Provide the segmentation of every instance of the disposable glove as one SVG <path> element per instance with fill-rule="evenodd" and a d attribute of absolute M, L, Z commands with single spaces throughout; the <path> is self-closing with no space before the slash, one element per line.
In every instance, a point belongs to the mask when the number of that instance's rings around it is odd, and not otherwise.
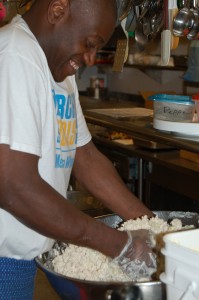
<path fill-rule="evenodd" d="M 142 279 L 146 280 L 150 280 L 152 275 L 156 270 L 156 257 L 152 250 L 155 245 L 155 241 L 152 232 L 147 230 L 141 229 L 142 230 L 127 231 L 128 236 L 128 240 L 126 244 L 118 257 L 114 258 L 113 262 L 117 263 L 123 271 L 123 272 L 129 276 L 132 281 L 138 281 Z"/>

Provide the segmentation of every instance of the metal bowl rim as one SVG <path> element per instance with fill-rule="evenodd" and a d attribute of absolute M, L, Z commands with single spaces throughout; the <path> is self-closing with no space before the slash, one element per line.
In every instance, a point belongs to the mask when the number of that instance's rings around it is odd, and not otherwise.
<path fill-rule="evenodd" d="M 41 260 L 44 253 L 35 258 L 35 261 L 38 266 L 42 271 L 47 272 L 58 277 L 68 280 L 72 282 L 80 283 L 85 284 L 94 284 L 100 286 L 107 284 L 105 285 L 113 285 L 117 286 L 126 285 L 131 285 L 148 286 L 160 284 L 161 286 L 162 282 L 160 280 L 142 281 L 137 282 L 131 281 L 98 281 L 84 280 L 67 276 L 56 272 L 52 270 L 45 266 L 44 265 Z M 173 218 L 177 218 L 176 214 L 179 214 L 178 218 L 182 218 L 182 215 L 186 215 L 190 218 L 191 217 L 198 217 L 198 224 L 199 222 L 199 215 L 197 212 L 193 212 L 173 211 L 153 211 L 155 215 L 156 214 L 168 214 L 168 216 L 174 214 Z M 106 214 L 108 215 L 104 215 L 96 217 L 94 218 L 100 219 L 108 217 L 113 217 L 115 216 L 120 218 L 121 217 L 116 214 Z"/>

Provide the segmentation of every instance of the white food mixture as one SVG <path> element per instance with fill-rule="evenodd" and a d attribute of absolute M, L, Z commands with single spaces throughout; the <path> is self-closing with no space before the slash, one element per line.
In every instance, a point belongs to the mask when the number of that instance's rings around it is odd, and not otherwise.
<path fill-rule="evenodd" d="M 96 281 L 130 281 L 130 278 L 125 274 L 124 274 L 118 266 L 112 262 L 112 260 L 99 252 L 85 247 L 81 247 L 69 244 L 63 254 L 56 257 L 53 261 L 54 271 L 65 276 L 69 277 L 83 280 Z M 175 219 L 169 224 L 165 221 L 157 217 L 157 216 L 150 219 L 146 216 L 133 220 L 129 220 L 123 223 L 121 227 L 117 230 L 127 230 L 150 229 L 154 234 L 163 233 L 169 231 L 174 231 L 183 229 L 189 226 L 182 227 L 182 223 L 180 219 Z"/>

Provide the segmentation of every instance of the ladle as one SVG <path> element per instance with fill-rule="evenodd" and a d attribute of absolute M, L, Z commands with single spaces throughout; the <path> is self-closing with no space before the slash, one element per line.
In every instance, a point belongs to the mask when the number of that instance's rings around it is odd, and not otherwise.
<path fill-rule="evenodd" d="M 194 8 L 193 10 L 194 16 L 194 23 L 192 28 L 188 34 L 187 37 L 187 39 L 191 40 L 196 39 L 198 39 L 199 35 L 199 10 Z"/>
<path fill-rule="evenodd" d="M 193 11 L 188 8 L 185 7 L 180 10 L 179 11 L 174 19 L 173 24 L 173 34 L 177 36 L 186 36 L 191 30 L 193 26 L 194 22 L 194 15 Z"/>

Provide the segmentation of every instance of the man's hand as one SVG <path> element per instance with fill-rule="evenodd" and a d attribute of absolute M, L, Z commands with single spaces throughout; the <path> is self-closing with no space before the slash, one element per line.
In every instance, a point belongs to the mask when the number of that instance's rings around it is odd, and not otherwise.
<path fill-rule="evenodd" d="M 142 230 L 127 231 L 128 239 L 126 244 L 118 257 L 116 257 L 113 261 L 117 263 L 121 268 L 131 279 L 136 281 L 142 279 L 142 278 L 146 279 L 150 279 L 152 274 L 156 271 L 156 260 L 155 255 L 152 250 L 152 248 L 154 245 L 154 241 L 152 233 L 149 230 Z"/>

